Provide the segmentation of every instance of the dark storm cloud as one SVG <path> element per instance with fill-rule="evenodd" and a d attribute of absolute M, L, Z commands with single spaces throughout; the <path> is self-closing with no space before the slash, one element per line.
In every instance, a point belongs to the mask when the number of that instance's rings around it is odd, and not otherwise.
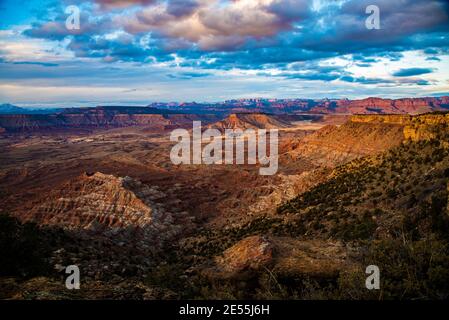
<path fill-rule="evenodd" d="M 335 80 L 339 78 L 339 75 L 334 73 L 325 73 L 321 74 L 317 73 L 299 73 L 297 74 L 285 74 L 281 75 L 285 78 L 292 79 L 312 80 L 331 81 Z"/>
<path fill-rule="evenodd" d="M 168 74 L 167 77 L 174 79 L 183 79 L 187 80 L 197 78 L 202 78 L 211 76 L 213 74 L 208 73 L 190 72 L 180 72 L 182 73 L 174 74 Z"/>
<path fill-rule="evenodd" d="M 35 23 L 23 34 L 32 37 L 56 40 L 70 39 L 68 48 L 81 57 L 96 57 L 111 61 L 134 61 L 151 63 L 157 61 L 172 61 L 174 53 L 181 58 L 180 65 L 208 69 L 263 69 L 274 67 L 285 69 L 288 64 L 300 61 L 313 61 L 345 55 L 351 55 L 358 66 L 367 67 L 383 58 L 396 62 L 404 57 L 402 52 L 408 50 L 426 50 L 428 55 L 446 54 L 449 33 L 448 4 L 442 0 L 405 0 L 401 1 L 381 0 L 348 0 L 341 7 L 332 1 L 327 2 L 318 10 L 312 9 L 312 1 L 300 0 L 273 0 L 268 6 L 262 1 L 229 1 L 167 0 L 163 1 L 127 0 L 120 1 L 96 0 L 104 9 L 112 8 L 110 12 L 105 11 L 103 16 L 90 12 L 88 8 L 83 12 L 81 30 L 75 33 L 65 29 L 65 15 L 59 15 L 52 20 Z M 365 10 L 368 5 L 378 5 L 381 13 L 381 30 L 368 30 L 365 26 L 366 15 Z M 104 36 L 118 30 L 125 33 L 129 40 L 112 39 Z M 135 5 L 142 6 L 142 10 L 134 11 L 121 10 Z"/>
<path fill-rule="evenodd" d="M 417 80 L 416 83 L 417 85 L 424 86 L 431 85 L 431 83 L 429 81 L 425 80 Z"/>
<path fill-rule="evenodd" d="M 433 69 L 427 68 L 404 68 L 406 69 L 401 69 L 398 71 L 393 73 L 393 76 L 398 77 L 405 77 L 421 75 L 431 73 L 433 72 Z"/>
<path fill-rule="evenodd" d="M 382 85 L 380 86 L 391 85 L 397 86 L 406 85 L 415 85 L 424 86 L 431 85 L 431 82 L 427 80 L 421 79 L 409 78 L 397 80 L 386 79 L 382 78 L 357 77 L 347 75 L 338 79 L 345 82 L 356 83 L 368 85 Z"/>
<path fill-rule="evenodd" d="M 310 1 L 304 0 L 277 0 L 268 6 L 268 11 L 288 21 L 302 20 L 310 16 L 311 14 Z"/>
<path fill-rule="evenodd" d="M 167 13 L 173 16 L 177 17 L 181 17 L 190 15 L 194 13 L 199 6 L 198 2 L 195 0 L 169 0 L 167 4 Z"/>
<path fill-rule="evenodd" d="M 16 62 L 12 62 L 12 64 L 19 65 L 37 65 L 47 67 L 54 67 L 60 65 L 56 63 L 42 62 L 24 61 L 14 61 Z M 1 63 L 1 59 L 0 61 Z"/>
<path fill-rule="evenodd" d="M 374 84 L 390 84 L 395 82 L 393 81 L 388 79 L 376 78 L 357 77 L 351 76 L 347 75 L 349 76 L 344 76 L 340 78 L 341 81 L 353 83 L 369 84 L 373 85 Z"/>

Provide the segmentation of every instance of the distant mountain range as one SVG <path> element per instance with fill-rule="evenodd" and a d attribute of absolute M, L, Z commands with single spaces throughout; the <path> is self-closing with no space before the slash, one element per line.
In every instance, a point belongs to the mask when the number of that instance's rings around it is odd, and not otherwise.
<path fill-rule="evenodd" d="M 59 112 L 62 110 L 59 108 L 36 109 L 33 109 L 20 107 L 7 103 L 5 104 L 0 104 L 0 114 L 50 114 Z"/>
<path fill-rule="evenodd" d="M 372 97 L 358 100 L 340 99 L 266 99 L 262 98 L 252 99 L 239 99 L 213 103 L 181 102 L 173 102 L 167 103 L 157 102 L 144 106 L 97 106 L 102 110 L 110 111 L 115 110 L 125 114 L 165 114 L 169 113 L 229 115 L 235 113 L 256 113 L 289 114 L 311 113 L 320 114 L 419 114 L 428 112 L 449 110 L 449 95 L 440 97 L 407 98 L 397 99 L 388 99 Z M 94 107 L 84 108 L 68 108 L 42 109 L 18 107 L 10 104 L 2 104 L 0 108 L 0 114 L 29 114 L 78 113 L 93 112 Z"/>
<path fill-rule="evenodd" d="M 289 116 L 294 117 L 308 115 L 399 114 L 420 114 L 438 111 L 449 111 L 449 96 L 440 97 L 392 99 L 370 98 L 359 100 L 342 99 L 338 100 L 325 99 L 319 100 L 297 99 L 249 99 L 233 100 L 217 103 L 153 103 L 147 106 L 103 106 L 83 108 L 48 109 L 27 109 L 8 104 L 0 105 L 0 132 L 16 132 L 50 130 L 109 128 L 133 126 L 144 126 L 153 129 L 166 129 L 191 125 L 192 120 L 200 120 L 208 125 L 216 123 L 212 126 L 217 128 L 240 127 L 258 127 L 262 125 L 266 127 L 284 127 L 289 125 L 287 119 L 279 118 Z"/>
<path fill-rule="evenodd" d="M 188 103 L 153 103 L 148 106 L 160 109 L 182 111 L 186 113 L 210 113 L 223 114 L 255 112 L 259 113 L 288 114 L 314 113 L 323 114 L 419 114 L 428 112 L 449 110 L 449 96 L 441 97 L 408 98 L 398 99 L 388 99 L 372 97 L 360 100 L 338 99 L 321 99 L 317 100 L 307 99 L 244 99 L 232 100 L 216 103 L 198 103 L 194 102 Z"/>
<path fill-rule="evenodd" d="M 138 126 L 144 127 L 150 130 L 163 130 L 180 127 L 192 127 L 192 121 L 199 120 L 205 123 L 212 123 L 221 119 L 216 115 L 207 115 L 185 114 L 178 112 L 147 107 L 108 106 L 104 107 L 100 106 L 92 108 L 70 108 L 64 109 L 48 114 L 28 114 L 24 113 L 12 114 L 12 113 L 0 115 L 0 132 L 29 132 L 55 130 L 88 130 Z"/>
<path fill-rule="evenodd" d="M 0 106 L 0 113 L 5 114 L 11 114 L 22 113 L 25 109 L 15 106 L 11 104 L 3 104 L 1 105 Z"/>

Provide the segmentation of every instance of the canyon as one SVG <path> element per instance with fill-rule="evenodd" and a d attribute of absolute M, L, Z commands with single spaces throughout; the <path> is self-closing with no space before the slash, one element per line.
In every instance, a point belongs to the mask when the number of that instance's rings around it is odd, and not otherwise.
<path fill-rule="evenodd" d="M 110 107 L 80 108 L 66 109 L 61 112 L 43 115 L 41 114 L 10 114 L 0 115 L 0 127 L 7 132 L 25 132 L 48 131 L 86 130 L 116 128 L 134 126 L 144 126 L 148 129 L 153 130 L 161 130 L 190 125 L 191 121 L 198 120 L 209 121 L 217 121 L 218 117 L 211 115 L 204 115 L 184 114 L 144 107 L 120 107 L 108 106 Z"/>
<path fill-rule="evenodd" d="M 240 117 L 247 113 L 262 114 L 274 114 L 279 116 L 271 126 L 284 127 L 289 125 L 282 120 L 292 121 L 292 117 L 304 114 L 316 119 L 318 115 L 335 114 L 420 114 L 429 112 L 449 110 L 449 96 L 441 97 L 411 98 L 396 99 L 368 98 L 359 100 L 339 99 L 325 99 L 321 100 L 301 99 L 244 99 L 213 103 L 152 103 L 144 107 L 108 106 L 101 106 L 89 108 L 46 109 L 24 109 L 8 104 L 0 105 L 0 131 L 9 132 L 29 132 L 46 130 L 71 129 L 82 129 L 89 130 L 103 128 L 114 128 L 132 126 L 146 126 L 153 130 L 183 126 L 194 120 L 200 120 L 212 123 L 220 121 L 227 116 L 240 113 Z M 228 123 L 218 123 L 214 126 L 227 126 L 238 120 L 234 115 L 234 119 L 227 119 Z M 257 119 L 247 120 L 246 122 L 253 126 Z M 252 117 L 247 114 L 246 118 Z"/>
<path fill-rule="evenodd" d="M 28 270 L 33 276 L 1 275 L 0 282 L 5 289 L 0 292 L 3 298 L 28 299 L 30 295 L 89 299 L 108 298 L 166 299 L 201 297 L 274 298 L 268 294 L 295 296 L 294 288 L 305 286 L 297 280 L 332 284 L 350 281 L 347 275 L 360 275 L 364 251 L 371 250 L 363 241 L 369 239 L 373 245 L 383 241 L 395 241 L 398 228 L 405 230 L 415 223 L 421 229 L 413 231 L 413 243 L 439 236 L 447 221 L 434 207 L 447 209 L 449 118 L 448 113 L 438 112 L 417 115 L 401 114 L 406 107 L 421 112 L 421 102 L 394 101 L 397 114 L 281 114 L 269 113 L 189 114 L 145 107 L 101 107 L 64 111 L 49 115 L 0 115 L 0 126 L 6 129 L 0 135 L 0 214 L 16 221 L 18 230 L 11 234 L 12 239 L 23 228 L 36 228 L 36 237 L 48 246 L 48 252 L 39 257 L 46 271 L 38 274 Z M 199 121 L 214 129 L 279 129 L 279 170 L 274 176 L 259 175 L 260 164 L 229 165 L 175 164 L 170 161 L 170 150 L 176 144 L 169 138 L 173 128 L 192 129 L 192 121 Z M 84 292 L 67 293 L 57 286 L 64 266 L 76 263 L 84 274 Z M 346 110 L 360 110 L 357 104 L 342 104 Z M 313 297 L 316 293 L 302 291 L 302 298 Z M 275 288 L 269 287 L 274 276 L 280 282 Z M 245 286 L 244 294 L 235 286 L 236 282 Z M 365 105 L 365 109 L 380 102 L 374 100 Z M 425 215 L 421 210 L 435 210 Z M 438 98 L 440 108 L 445 99 Z"/>

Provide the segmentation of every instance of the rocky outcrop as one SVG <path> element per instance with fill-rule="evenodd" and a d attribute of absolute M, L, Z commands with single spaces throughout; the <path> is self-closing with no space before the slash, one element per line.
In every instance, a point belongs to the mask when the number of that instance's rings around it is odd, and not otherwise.
<path fill-rule="evenodd" d="M 247 214 L 253 216 L 264 214 L 265 215 L 276 215 L 276 208 L 283 203 L 293 198 L 298 194 L 302 193 L 316 185 L 326 180 L 329 173 L 328 170 L 313 169 L 315 170 L 305 171 L 299 174 L 291 174 L 287 175 L 283 174 L 277 174 L 281 180 L 280 183 L 264 187 L 267 188 L 271 187 L 271 191 L 269 194 L 261 196 L 249 206 Z"/>
<path fill-rule="evenodd" d="M 401 119 L 408 119 L 409 116 L 396 115 L 390 116 L 365 115 L 361 116 L 352 116 L 350 121 L 340 126 L 329 125 L 311 134 L 299 139 L 290 141 L 288 147 L 284 147 L 283 153 L 280 157 L 281 171 L 278 175 L 281 182 L 271 186 L 271 192 L 260 197 L 250 205 L 248 214 L 252 215 L 265 214 L 275 214 L 275 209 L 277 205 L 288 200 L 325 180 L 333 168 L 356 158 L 379 153 L 398 145 L 404 141 L 404 126 L 400 123 L 406 123 Z"/>
<path fill-rule="evenodd" d="M 158 192 L 128 177 L 122 178 L 96 172 L 92 175 L 84 174 L 80 177 L 63 185 L 61 189 L 55 192 L 42 204 L 28 217 L 42 225 L 57 225 L 69 228 L 83 229 L 116 228 L 124 228 L 129 226 L 144 227 L 152 222 L 151 196 Z"/>
<path fill-rule="evenodd" d="M 407 98 L 395 100 L 369 97 L 371 98 L 359 100 L 351 100 L 345 99 L 336 101 L 336 107 L 332 110 L 328 109 L 327 111 L 338 113 L 357 114 L 418 114 L 436 111 L 448 110 L 449 106 L 449 97 L 433 98 L 434 97 L 418 98 Z"/>
<path fill-rule="evenodd" d="M 412 118 L 412 116 L 408 115 L 395 115 L 392 114 L 388 115 L 354 115 L 350 117 L 350 122 L 355 123 L 373 123 L 380 124 L 401 125 L 405 125 L 409 124 Z"/>
<path fill-rule="evenodd" d="M 203 121 L 209 123 L 217 120 L 217 116 L 207 115 L 200 115 L 178 114 L 172 112 L 157 110 L 153 108 L 109 107 L 96 107 L 98 108 L 70 109 L 58 113 L 42 115 L 32 114 L 18 114 L 0 115 L 0 127 L 4 127 L 7 132 L 29 132 L 59 130 L 76 129 L 84 129 L 115 128 L 133 126 L 143 126 L 160 130 L 174 126 L 182 126 L 195 120 Z"/>
<path fill-rule="evenodd" d="M 351 160 L 357 157 L 378 153 L 388 149 L 401 143 L 404 138 L 402 126 L 398 124 L 374 123 L 363 123 L 350 121 L 341 126 L 327 126 L 313 134 L 307 136 L 299 141 L 296 146 L 287 154 L 298 161 L 304 160 L 325 167 L 332 167 Z"/>
<path fill-rule="evenodd" d="M 432 114 L 427 114 L 415 116 L 407 115 L 377 115 L 373 116 L 367 115 L 355 115 L 350 118 L 351 123 L 365 123 L 378 124 L 399 125 L 403 127 L 404 139 L 409 139 L 413 141 L 426 140 L 437 138 L 438 132 L 441 132 L 440 128 L 449 128 L 449 113 L 430 113 Z"/>
<path fill-rule="evenodd" d="M 271 243 L 267 238 L 260 236 L 252 236 L 242 240 L 224 252 L 222 257 L 217 258 L 217 263 L 223 266 L 227 271 L 238 272 L 249 269 L 257 270 L 270 263 L 272 259 L 273 251 L 273 247 Z"/>
<path fill-rule="evenodd" d="M 206 271 L 206 273 L 214 277 L 228 278 L 241 276 L 244 272 L 251 271 L 249 272 L 259 271 L 270 264 L 273 258 L 273 247 L 270 240 L 268 238 L 260 236 L 251 236 L 240 241 L 231 247 L 224 251 L 222 255 L 215 258 L 215 267 Z"/>
<path fill-rule="evenodd" d="M 76 232 L 85 232 L 89 234 L 95 234 L 112 237 L 118 242 L 123 240 L 128 241 L 135 239 L 141 239 L 157 247 L 163 242 L 176 236 L 183 230 L 188 229 L 192 224 L 190 217 L 184 212 L 179 212 L 174 208 L 167 208 L 160 203 L 167 196 L 155 187 L 149 186 L 129 177 L 117 177 L 97 172 L 93 174 L 85 174 L 75 179 L 71 180 L 56 188 L 49 194 L 37 200 L 35 205 L 29 210 L 25 212 L 21 211 L 17 218 L 23 221 L 32 221 L 42 226 L 59 227 Z"/>
<path fill-rule="evenodd" d="M 428 140 L 434 138 L 445 130 L 440 129 L 448 128 L 449 133 L 449 113 L 433 113 L 421 115 L 355 115 L 351 116 L 348 122 L 340 126 L 327 126 L 313 134 L 309 135 L 297 142 L 287 154 L 298 159 L 303 159 L 329 167 L 354 159 L 356 157 L 370 155 L 387 150 L 395 146 L 408 139 L 415 141 L 420 140 Z"/>
<path fill-rule="evenodd" d="M 404 127 L 404 134 L 405 138 L 413 141 L 424 140 L 437 139 L 441 138 L 441 132 L 449 133 L 449 113 L 445 114 L 432 114 L 424 115 L 412 118 L 409 124 Z"/>
<path fill-rule="evenodd" d="M 328 241 L 312 240 L 306 241 L 285 237 L 275 237 L 269 238 L 257 235 L 245 238 L 223 252 L 223 254 L 215 258 L 215 266 L 204 270 L 205 274 L 213 278 L 242 278 L 254 276 L 258 273 L 272 272 L 279 276 L 292 278 L 296 277 L 305 276 L 315 278 L 336 278 L 340 272 L 356 267 L 356 264 L 352 256 L 353 250 L 338 241 Z"/>
<path fill-rule="evenodd" d="M 215 123 L 209 126 L 211 128 L 215 128 L 220 130 L 229 129 L 268 129 L 285 128 L 291 126 L 290 123 L 274 115 L 271 115 L 259 113 L 239 113 L 235 114 L 232 114 L 223 120 Z"/>

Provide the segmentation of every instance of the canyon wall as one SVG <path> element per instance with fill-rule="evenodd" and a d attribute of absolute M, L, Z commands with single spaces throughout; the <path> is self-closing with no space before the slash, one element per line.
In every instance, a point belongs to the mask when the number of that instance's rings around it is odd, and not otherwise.
<path fill-rule="evenodd" d="M 20 132 L 30 132 L 51 130 L 64 129 L 87 129 L 110 128 L 115 128 L 131 126 L 144 126 L 159 129 L 163 129 L 172 126 L 181 126 L 188 124 L 195 120 L 199 120 L 210 123 L 218 120 L 217 116 L 209 115 L 177 114 L 171 113 L 164 114 L 160 113 L 150 113 L 154 111 L 148 110 L 149 113 L 127 113 L 129 110 L 106 110 L 99 108 L 81 110 L 78 112 L 64 112 L 55 114 L 43 115 L 0 115 L 0 128 L 9 133 Z"/>
<path fill-rule="evenodd" d="M 424 98 L 407 98 L 392 100 L 394 99 L 370 98 L 359 100 L 350 100 L 346 99 L 338 100 L 334 109 L 334 112 L 338 113 L 357 114 L 420 114 L 428 112 L 448 110 L 449 106 L 449 97 L 444 96 L 439 98 L 428 97 Z"/>
<path fill-rule="evenodd" d="M 405 115 L 355 115 L 350 117 L 350 122 L 355 123 L 373 123 L 382 124 L 399 125 L 403 126 L 404 139 L 410 139 L 414 141 L 423 140 L 427 140 L 437 138 L 442 131 L 439 129 L 446 128 L 449 132 L 449 113 L 433 113 L 431 114 L 425 114 L 417 116 Z"/>

